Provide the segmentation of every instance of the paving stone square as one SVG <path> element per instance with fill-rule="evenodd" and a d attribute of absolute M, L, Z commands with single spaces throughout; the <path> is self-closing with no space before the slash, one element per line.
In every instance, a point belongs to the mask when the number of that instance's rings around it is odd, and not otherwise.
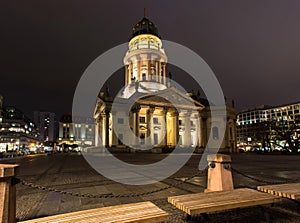
<path fill-rule="evenodd" d="M 198 172 L 198 165 L 201 155 L 199 154 L 194 154 L 185 166 L 179 171 L 163 181 L 148 185 L 124 185 L 106 178 L 102 176 L 92 169 L 82 156 L 77 154 L 65 154 L 56 154 L 1 161 L 7 163 L 16 163 L 20 164 L 20 173 L 18 177 L 32 183 L 74 193 L 96 195 L 102 194 L 125 195 L 125 197 L 103 198 L 96 198 L 78 197 L 65 194 L 41 190 L 18 184 L 17 187 L 17 219 L 23 220 L 52 215 L 108 206 L 145 201 L 150 201 L 166 211 L 170 213 L 170 222 L 204 222 L 203 217 L 195 217 L 190 221 L 186 220 L 185 214 L 168 203 L 167 198 L 171 196 L 186 194 L 203 192 L 206 186 L 207 179 L 207 175 L 200 175 L 190 179 L 189 178 Z M 243 187 L 254 188 L 259 185 L 265 185 L 267 180 L 274 183 L 288 181 L 296 181 L 300 182 L 300 155 L 273 155 L 251 154 L 231 154 L 232 160 L 232 168 L 250 177 L 246 177 L 233 171 L 233 179 L 235 188 L 239 188 Z M 256 206 L 237 210 L 224 211 L 213 213 L 209 213 L 210 222 L 264 222 L 265 218 L 262 209 Z M 283 222 L 300 222 L 300 202 L 295 202 L 284 198 L 283 201 L 276 204 L 272 207 L 268 205 L 264 207 L 270 214 L 272 222 L 278 223 Z M 124 161 L 137 164 L 150 163 L 154 163 L 166 157 L 169 154 L 140 154 L 115 154 L 115 156 Z M 139 196 L 130 196 L 126 197 L 126 195 L 149 192 L 157 190 L 163 188 L 168 188 L 163 190 Z M 174 184 L 178 186 L 173 187 Z"/>

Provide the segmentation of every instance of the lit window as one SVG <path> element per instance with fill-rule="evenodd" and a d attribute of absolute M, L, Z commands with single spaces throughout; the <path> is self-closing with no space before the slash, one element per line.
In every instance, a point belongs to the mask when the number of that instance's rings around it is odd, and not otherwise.
<path fill-rule="evenodd" d="M 213 139 L 217 140 L 218 138 L 219 140 L 219 135 L 218 128 L 217 127 L 213 127 L 212 129 L 213 135 Z"/>
<path fill-rule="evenodd" d="M 142 123 L 146 123 L 146 118 L 143 116 L 142 115 L 139 119 L 139 122 Z"/>

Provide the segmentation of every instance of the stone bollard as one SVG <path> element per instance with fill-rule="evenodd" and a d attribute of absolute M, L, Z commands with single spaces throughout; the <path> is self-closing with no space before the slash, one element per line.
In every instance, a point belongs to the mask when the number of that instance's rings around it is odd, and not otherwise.
<path fill-rule="evenodd" d="M 207 188 L 204 192 L 223 191 L 228 190 L 232 190 L 234 189 L 230 162 L 231 164 L 231 157 L 228 155 L 218 154 L 214 154 L 216 155 L 209 155 L 207 156 L 208 166 L 209 167 L 208 171 Z"/>
<path fill-rule="evenodd" d="M 15 223 L 16 221 L 16 188 L 15 183 L 13 179 L 13 177 L 17 174 L 19 165 L 11 164 L 0 164 L 0 206 L 1 204 L 0 213 L 0 222 L 5 223 Z"/>

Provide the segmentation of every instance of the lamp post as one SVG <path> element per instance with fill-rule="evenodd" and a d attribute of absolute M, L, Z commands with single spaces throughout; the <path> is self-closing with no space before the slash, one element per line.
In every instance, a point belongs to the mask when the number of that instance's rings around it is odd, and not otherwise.
<path fill-rule="evenodd" d="M 251 141 L 252 141 L 251 137 L 248 137 L 247 140 L 248 148 L 251 147 Z"/>

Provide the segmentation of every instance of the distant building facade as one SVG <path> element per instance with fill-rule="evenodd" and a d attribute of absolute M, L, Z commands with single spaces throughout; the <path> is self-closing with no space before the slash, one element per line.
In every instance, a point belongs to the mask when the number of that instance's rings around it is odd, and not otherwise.
<path fill-rule="evenodd" d="M 125 72 L 125 87 L 123 91 L 113 99 L 108 92 L 100 92 L 95 106 L 94 117 L 96 121 L 96 145 L 100 145 L 127 151 L 130 146 L 148 147 L 150 145 L 154 147 L 153 152 L 158 152 L 163 148 L 173 148 L 177 145 L 183 148 L 194 147 L 199 151 L 203 151 L 207 144 L 210 134 L 213 134 L 213 139 L 219 139 L 219 132 L 222 130 L 217 128 L 217 122 L 222 122 L 223 116 L 215 117 L 216 123 L 212 123 L 210 115 L 211 108 L 203 104 L 201 99 L 194 98 L 175 87 L 170 85 L 167 75 L 166 69 L 167 59 L 157 28 L 151 21 L 144 17 L 141 21 L 134 26 L 132 36 L 128 46 L 129 48 L 124 58 Z M 233 107 L 227 106 L 227 119 L 225 132 L 225 136 L 219 152 L 236 152 L 236 115 Z M 132 102 L 133 98 L 140 98 L 129 111 L 129 114 L 122 110 L 122 106 Z M 118 109 L 112 111 L 113 100 Z M 129 136 L 130 130 L 135 134 L 136 138 Z M 169 101 L 176 100 L 176 107 Z M 113 130 L 116 125 L 118 129 L 117 133 Z M 131 126 L 129 131 L 124 127 Z M 213 109 L 217 110 L 222 108 L 214 107 Z"/>
<path fill-rule="evenodd" d="M 40 136 L 40 140 L 43 142 L 47 142 L 45 141 L 51 142 L 55 142 L 57 138 L 57 130 L 56 117 L 55 113 L 43 111 L 35 111 L 34 114 L 34 121 L 37 126 L 39 130 Z"/>
<path fill-rule="evenodd" d="M 36 147 L 40 143 L 39 138 L 39 132 L 37 127 L 32 120 L 27 117 L 22 111 L 14 107 L 4 107 L 2 113 L 2 121 L 0 124 L 0 151 L 16 150 L 23 149 L 31 147 Z"/>
<path fill-rule="evenodd" d="M 61 116 L 59 123 L 59 135 L 58 142 L 61 144 L 73 145 L 84 146 L 94 146 L 95 144 L 95 123 L 93 119 L 80 116 L 73 116 L 73 118 L 71 114 L 65 114 Z"/>
<path fill-rule="evenodd" d="M 294 123 L 300 127 L 300 102 L 276 106 L 268 106 L 264 105 L 245 111 L 238 113 L 237 124 L 237 137 L 238 147 L 248 151 L 254 147 L 259 148 L 265 147 L 264 143 L 265 139 L 262 138 L 263 133 L 271 133 L 272 129 L 268 123 L 273 122 L 281 123 L 283 122 L 290 123 Z M 294 138 L 296 139 L 300 137 L 296 129 Z"/>

